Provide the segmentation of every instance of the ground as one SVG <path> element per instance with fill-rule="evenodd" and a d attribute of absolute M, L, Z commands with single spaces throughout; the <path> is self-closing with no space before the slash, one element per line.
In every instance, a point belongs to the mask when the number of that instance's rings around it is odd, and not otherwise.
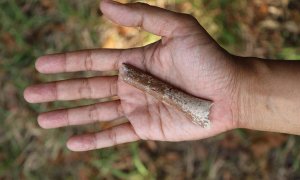
<path fill-rule="evenodd" d="M 296 136 L 273 133 L 257 132 L 245 130 L 234 130 L 209 139 L 190 142 L 174 143 L 143 141 L 137 143 L 127 144 L 101 150 L 79 153 L 70 152 L 65 146 L 66 139 L 73 134 L 96 131 L 113 125 L 113 123 L 105 123 L 76 127 L 71 127 L 52 130 L 44 130 L 37 126 L 36 118 L 38 113 L 64 107 L 71 107 L 106 100 L 71 102 L 59 102 L 43 104 L 29 104 L 25 102 L 22 94 L 25 87 L 30 84 L 81 76 L 103 75 L 103 73 L 79 73 L 63 74 L 47 76 L 38 74 L 34 68 L 35 59 L 39 56 L 44 54 L 90 48 L 124 48 L 141 46 L 152 42 L 160 38 L 137 29 L 120 27 L 106 20 L 98 9 L 98 1 L 62 0 L 0 0 L 0 115 L 0 179 L 300 179 L 300 138 Z M 150 1 L 148 3 L 176 11 L 193 14 L 208 32 L 226 49 L 233 54 L 247 56 L 256 56 L 266 58 L 300 60 L 300 2 L 296 0 L 256 0 L 252 1 L 242 0 L 164 0 Z"/>

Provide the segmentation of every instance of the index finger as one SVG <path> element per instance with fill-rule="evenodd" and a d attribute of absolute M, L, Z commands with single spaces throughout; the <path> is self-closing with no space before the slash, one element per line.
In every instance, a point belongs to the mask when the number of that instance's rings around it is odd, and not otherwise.
<path fill-rule="evenodd" d="M 104 71 L 117 70 L 119 69 L 119 65 L 126 61 L 133 60 L 131 61 L 140 60 L 143 56 L 141 48 L 133 48 L 131 49 L 93 49 L 62 53 L 58 54 L 54 54 L 42 56 L 38 58 L 35 64 L 37 70 L 42 73 L 50 73 L 48 74 L 65 72 L 88 71 Z"/>

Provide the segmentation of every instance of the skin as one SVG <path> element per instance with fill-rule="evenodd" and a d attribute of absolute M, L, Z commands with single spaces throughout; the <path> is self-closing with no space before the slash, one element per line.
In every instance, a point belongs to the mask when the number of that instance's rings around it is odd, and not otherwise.
<path fill-rule="evenodd" d="M 290 127 L 282 128 L 283 121 L 280 116 L 274 117 L 274 113 L 283 113 L 291 107 L 283 108 L 285 103 L 290 99 L 288 106 L 293 106 L 293 98 L 298 94 L 294 91 L 289 93 L 288 85 L 294 88 L 297 81 L 295 76 L 294 81 L 281 88 L 275 88 L 286 82 L 294 72 L 300 76 L 299 63 L 292 65 L 288 62 L 274 63 L 253 58 L 241 58 L 230 54 L 220 47 L 206 32 L 193 17 L 185 14 L 177 13 L 140 3 L 122 4 L 108 0 L 101 0 L 100 8 L 106 18 L 120 25 L 134 27 L 140 27 L 151 33 L 161 36 L 161 40 L 147 46 L 131 49 L 97 49 L 42 56 L 36 62 L 36 68 L 39 72 L 49 74 L 65 72 L 86 71 L 99 71 L 118 70 L 122 63 L 126 62 L 152 74 L 186 92 L 197 97 L 212 100 L 214 104 L 211 109 L 209 118 L 213 127 L 209 129 L 204 129 L 192 123 L 180 112 L 171 106 L 165 104 L 122 81 L 118 76 L 112 77 L 96 77 L 84 79 L 75 79 L 36 85 L 27 88 L 24 93 L 25 99 L 31 103 L 39 103 L 60 100 L 71 100 L 101 98 L 118 95 L 119 100 L 70 109 L 65 109 L 42 113 L 38 117 L 38 124 L 44 128 L 55 128 L 73 125 L 78 125 L 111 120 L 124 116 L 128 119 L 128 122 L 100 132 L 71 137 L 66 144 L 69 149 L 75 151 L 83 151 L 113 146 L 118 144 L 142 140 L 176 141 L 195 140 L 206 138 L 237 128 L 246 128 L 299 134 L 299 123 L 296 118 L 300 115 L 296 110 L 300 105 L 293 107 L 293 112 L 289 121 L 293 122 Z M 284 70 L 283 65 L 291 68 Z M 285 100 L 285 94 L 289 99 Z"/>

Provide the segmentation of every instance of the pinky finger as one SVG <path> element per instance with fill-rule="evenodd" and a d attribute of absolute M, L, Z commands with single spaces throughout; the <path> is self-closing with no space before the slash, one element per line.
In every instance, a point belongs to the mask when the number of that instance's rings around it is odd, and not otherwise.
<path fill-rule="evenodd" d="M 140 139 L 135 132 L 131 124 L 129 122 L 111 128 L 98 133 L 94 133 L 90 134 L 80 135 L 72 137 L 68 140 L 67 145 L 68 149 L 72 150 L 73 151 L 86 151 L 90 150 L 97 149 L 114 146 L 120 144 L 136 141 Z"/>

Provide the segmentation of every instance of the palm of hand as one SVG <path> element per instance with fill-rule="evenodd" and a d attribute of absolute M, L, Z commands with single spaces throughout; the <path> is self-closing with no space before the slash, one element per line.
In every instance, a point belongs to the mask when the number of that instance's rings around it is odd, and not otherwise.
<path fill-rule="evenodd" d="M 123 50 L 99 49 L 44 56 L 37 61 L 36 68 L 43 73 L 49 73 L 70 72 L 86 70 L 93 70 L 102 71 L 118 69 L 122 63 L 126 62 L 152 74 L 188 93 L 197 97 L 212 100 L 214 104 L 211 109 L 209 118 L 212 122 L 212 128 L 204 129 L 192 123 L 185 115 L 174 108 L 161 102 L 149 95 L 123 82 L 121 78 L 107 77 L 69 80 L 32 86 L 25 90 L 24 95 L 26 100 L 33 103 L 60 100 L 73 100 L 85 98 L 97 98 L 118 95 L 121 100 L 70 109 L 65 109 L 41 114 L 38 118 L 39 124 L 45 128 L 53 128 L 91 123 L 97 120 L 111 120 L 121 116 L 126 116 L 129 122 L 100 132 L 72 137 L 67 144 L 69 148 L 75 151 L 82 151 L 112 146 L 118 144 L 144 139 L 176 141 L 199 139 L 215 135 L 236 127 L 235 118 L 236 114 L 235 79 L 236 74 L 235 65 L 230 55 L 216 44 L 197 22 L 191 17 L 139 3 L 124 5 L 107 0 L 101 0 L 101 9 L 108 18 L 119 24 L 127 26 L 141 26 L 146 30 L 155 34 L 162 36 L 161 40 L 145 47 Z"/>
<path fill-rule="evenodd" d="M 173 107 L 165 104 L 159 101 L 153 97 L 125 83 L 119 77 L 118 86 L 118 96 L 120 97 L 123 110 L 126 116 L 133 126 L 136 133 L 141 139 L 164 140 L 174 141 L 198 139 L 214 135 L 225 131 L 234 128 L 233 115 L 231 114 L 232 102 L 231 96 L 232 81 L 230 71 L 234 71 L 233 68 L 224 69 L 224 66 L 229 65 L 231 59 L 224 59 L 227 55 L 215 43 L 199 26 L 197 30 L 199 33 L 188 34 L 184 36 L 176 37 L 171 40 L 162 40 L 141 49 L 136 52 L 142 55 L 137 57 L 143 58 L 141 68 L 165 80 L 186 92 L 198 97 L 202 97 L 215 101 L 210 118 L 213 122 L 213 129 L 204 129 L 194 124 L 184 115 Z M 128 63 L 134 64 L 141 59 L 131 59 Z M 191 29 L 190 32 L 195 32 L 195 29 Z M 197 28 L 196 26 L 191 28 Z"/>

